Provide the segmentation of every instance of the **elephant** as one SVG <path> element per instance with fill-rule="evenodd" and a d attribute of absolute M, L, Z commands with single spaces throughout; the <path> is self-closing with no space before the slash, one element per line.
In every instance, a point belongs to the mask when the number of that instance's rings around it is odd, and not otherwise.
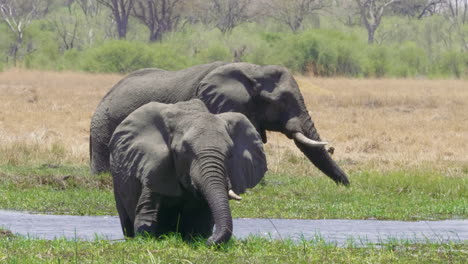
<path fill-rule="evenodd" d="M 217 244 L 229 240 L 232 234 L 232 219 L 228 199 L 241 199 L 238 194 L 245 192 L 246 188 L 252 188 L 261 180 L 267 170 L 266 161 L 261 138 L 256 129 L 244 115 L 232 112 L 217 114 L 210 113 L 203 102 L 198 99 L 170 104 L 151 102 L 140 107 L 127 116 L 116 128 L 110 140 L 109 148 L 110 154 L 110 169 L 113 179 L 116 204 L 124 236 L 131 237 L 137 234 L 147 234 L 158 236 L 173 232 L 179 232 L 186 238 L 200 236 L 208 239 L 207 244 Z M 213 234 L 213 225 L 217 228 Z"/>
<path fill-rule="evenodd" d="M 338 184 L 349 185 L 349 181 L 347 175 L 335 162 L 325 148 L 326 143 L 321 140 L 307 109 L 297 83 L 290 72 L 282 66 L 268 65 L 263 66 L 246 63 L 213 62 L 209 64 L 198 65 L 180 71 L 169 71 L 158 69 L 144 69 L 131 73 L 116 84 L 104 97 L 97 107 L 91 121 L 90 150 L 91 170 L 93 174 L 109 171 L 109 155 L 108 144 L 111 136 L 117 125 L 133 111 L 144 104 L 154 101 L 164 103 L 174 103 L 197 98 L 203 102 L 211 113 L 237 112 L 245 115 L 261 135 L 263 143 L 267 143 L 267 136 L 265 131 L 276 131 L 282 133 L 294 141 L 296 145 L 314 165 Z"/>

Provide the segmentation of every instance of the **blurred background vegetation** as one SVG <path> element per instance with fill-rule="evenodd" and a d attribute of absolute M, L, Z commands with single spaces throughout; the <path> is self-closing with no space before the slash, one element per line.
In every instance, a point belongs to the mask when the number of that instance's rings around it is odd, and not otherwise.
<path fill-rule="evenodd" d="M 284 65 L 295 72 L 320 76 L 377 77 L 468 78 L 468 0 L 0 0 L 0 71 L 13 67 L 22 67 L 34 69 L 124 73 L 146 67 L 154 67 L 173 70 L 218 60 Z"/>

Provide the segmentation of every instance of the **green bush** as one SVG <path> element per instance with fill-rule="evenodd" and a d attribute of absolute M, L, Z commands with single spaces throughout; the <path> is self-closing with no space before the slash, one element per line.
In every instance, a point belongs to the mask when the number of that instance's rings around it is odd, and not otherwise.
<path fill-rule="evenodd" d="M 153 54 L 153 67 L 159 68 L 167 70 L 178 70 L 186 68 L 193 65 L 190 60 L 188 56 L 187 57 L 184 51 L 180 48 L 175 47 L 170 44 L 155 44 L 151 46 L 150 45 L 150 49 Z"/>
<path fill-rule="evenodd" d="M 395 71 L 393 75 L 401 77 L 407 77 L 419 75 L 423 75 L 427 73 L 428 64 L 428 60 L 426 56 L 425 51 L 421 48 L 414 42 L 407 42 L 401 45 L 397 51 L 399 56 L 396 56 L 396 64 L 398 64 L 398 68 L 395 64 L 394 70 Z"/>
<path fill-rule="evenodd" d="M 20 53 L 24 54 L 23 64 L 26 68 L 35 69 L 58 70 L 58 62 L 63 58 L 60 45 L 56 38 L 55 32 L 48 21 L 44 20 L 37 20 L 28 27 L 25 36 L 25 40 L 22 47 L 23 51 Z"/>
<path fill-rule="evenodd" d="M 338 54 L 337 63 L 337 74 L 347 76 L 357 76 L 362 75 L 363 65 L 363 60 L 361 52 L 357 51 L 362 49 L 360 48 L 354 47 L 350 42 L 346 43 L 339 43 L 337 49 Z"/>
<path fill-rule="evenodd" d="M 274 57 L 269 58 L 268 62 L 277 62 L 271 64 L 281 64 L 289 68 L 294 71 L 299 72 L 313 71 L 316 72 L 316 68 L 315 66 L 317 62 L 319 54 L 320 45 L 317 39 L 312 36 L 308 36 L 301 34 L 296 35 L 291 35 L 287 37 L 283 40 L 278 43 L 275 47 L 278 53 Z"/>
<path fill-rule="evenodd" d="M 83 64 L 83 70 L 91 72 L 106 72 L 127 73 L 138 69 L 151 67 L 155 67 L 155 52 L 146 44 L 139 42 L 133 42 L 122 40 L 113 40 L 96 47 L 90 49 L 85 52 L 85 58 Z"/>
<path fill-rule="evenodd" d="M 443 52 L 440 58 L 435 65 L 438 65 L 438 73 L 444 76 L 454 76 L 458 78 L 465 77 L 463 76 L 468 76 L 468 54 L 452 50 L 450 51 Z"/>
<path fill-rule="evenodd" d="M 382 77 L 388 74 L 390 67 L 390 54 L 389 50 L 385 47 L 379 46 L 370 46 L 367 52 L 367 63 L 364 74 L 367 77 Z"/>
<path fill-rule="evenodd" d="M 36 42 L 37 48 L 35 48 L 33 52 L 27 54 L 24 58 L 24 67 L 31 69 L 38 69 L 57 70 L 58 68 L 57 62 L 63 57 L 59 50 L 58 46 L 55 42 L 48 40 L 41 40 Z"/>
<path fill-rule="evenodd" d="M 283 37 L 288 36 L 287 34 L 276 32 L 259 32 L 256 39 L 252 39 L 253 41 L 247 43 L 245 52 L 242 58 L 243 61 L 255 64 L 263 65 L 270 64 L 282 64 L 278 57 L 278 53 L 284 48 L 277 44 L 284 42 Z"/>
<path fill-rule="evenodd" d="M 215 61 L 230 61 L 232 60 L 232 56 L 230 50 L 225 46 L 220 43 L 215 43 L 211 45 L 200 51 L 197 55 L 197 59 L 198 59 L 204 63 Z"/>
<path fill-rule="evenodd" d="M 332 76 L 336 75 L 347 76 L 358 76 L 362 71 L 362 42 L 352 35 L 336 31 L 324 30 L 309 30 L 300 34 L 292 35 L 279 42 L 275 47 L 279 47 L 284 50 L 279 51 L 276 60 L 285 66 L 295 71 L 304 73 L 310 71 L 317 75 L 324 76 Z"/>
<path fill-rule="evenodd" d="M 60 70 L 83 70 L 82 62 L 83 58 L 82 57 L 83 52 L 79 50 L 75 49 L 71 49 L 64 52 L 63 55 L 57 64 L 57 69 Z"/>
<path fill-rule="evenodd" d="M 278 32 L 262 32 L 260 36 L 265 41 L 271 46 L 275 44 L 279 41 L 283 40 L 282 35 L 284 35 Z"/>

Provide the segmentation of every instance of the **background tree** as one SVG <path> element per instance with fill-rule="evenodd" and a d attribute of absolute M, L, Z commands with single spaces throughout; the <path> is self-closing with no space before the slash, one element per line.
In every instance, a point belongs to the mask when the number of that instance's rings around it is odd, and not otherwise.
<path fill-rule="evenodd" d="M 97 4 L 97 0 L 72 0 L 75 2 L 79 5 L 82 11 L 86 17 L 95 16 L 99 13 L 99 5 Z"/>
<path fill-rule="evenodd" d="M 15 66 L 18 58 L 18 53 L 24 41 L 24 34 L 25 30 L 30 24 L 37 14 L 39 7 L 39 0 L 0 0 L 0 15 L 4 22 L 5 21 L 15 38 L 15 42 L 12 44 L 10 54 L 13 58 L 13 62 Z"/>
<path fill-rule="evenodd" d="M 84 20 L 85 26 L 82 30 L 86 31 L 86 36 L 84 36 L 88 45 L 94 44 L 95 33 L 96 29 L 99 29 L 99 17 L 101 10 L 100 6 L 96 0 L 75 0 L 76 3 L 80 8 L 84 16 L 85 22 Z M 79 12 L 75 11 L 75 14 Z"/>
<path fill-rule="evenodd" d="M 465 24 L 468 23 L 468 0 L 443 0 L 442 3 L 444 6 L 446 10 L 446 14 L 448 15 L 448 19 L 453 23 L 457 22 L 461 24 Z"/>
<path fill-rule="evenodd" d="M 425 16 L 429 16 L 435 14 L 437 10 L 437 7 L 445 0 L 409 0 L 405 1 L 401 1 L 393 3 L 389 8 L 389 14 L 400 16 L 405 16 L 409 18 L 416 17 L 420 19 Z"/>
<path fill-rule="evenodd" d="M 436 13 L 444 1 L 445 0 L 427 0 L 425 5 L 423 5 L 423 7 L 421 11 L 418 16 L 418 19 L 420 19 L 425 16 L 428 15 L 432 15 Z"/>
<path fill-rule="evenodd" d="M 133 14 L 138 20 L 148 27 L 150 33 L 149 40 L 152 42 L 160 40 L 165 33 L 173 31 L 180 22 L 183 5 L 185 4 L 186 0 L 136 0 Z"/>
<path fill-rule="evenodd" d="M 375 31 L 376 31 L 381 22 L 382 16 L 383 18 L 385 8 L 394 3 L 401 0 L 355 0 L 358 6 L 362 20 L 368 32 L 368 43 L 373 45 L 374 41 Z"/>
<path fill-rule="evenodd" d="M 332 0 L 330 4 L 330 8 L 326 9 L 330 10 L 330 13 L 335 19 L 339 21 L 344 25 L 351 27 L 361 24 L 360 13 L 358 9 L 354 0 Z"/>
<path fill-rule="evenodd" d="M 119 39 L 123 39 L 126 38 L 128 26 L 128 22 L 130 14 L 135 4 L 135 0 L 96 0 L 101 4 L 106 7 L 110 9 L 114 18 L 117 27 L 118 35 Z"/>
<path fill-rule="evenodd" d="M 211 0 L 210 2 L 209 13 L 215 25 L 223 34 L 231 32 L 235 27 L 244 22 L 248 20 L 251 16 L 249 8 L 252 1 L 250 0 Z"/>
<path fill-rule="evenodd" d="M 468 0 L 443 0 L 443 9 L 445 17 L 451 22 L 451 27 L 453 32 L 457 34 L 463 48 L 468 53 Z"/>
<path fill-rule="evenodd" d="M 311 15 L 315 12 L 322 9 L 327 6 L 327 0 L 266 0 L 265 2 L 269 7 L 271 16 L 280 22 L 286 24 L 290 28 L 292 32 L 297 32 L 301 27 L 304 21 L 307 17 Z"/>
<path fill-rule="evenodd" d="M 57 17 L 53 20 L 49 22 L 55 30 L 56 33 L 62 44 L 62 48 L 65 50 L 73 49 L 75 47 L 75 43 L 77 38 L 77 31 L 79 26 L 79 22 L 75 15 L 70 14 L 67 16 L 63 16 Z"/>

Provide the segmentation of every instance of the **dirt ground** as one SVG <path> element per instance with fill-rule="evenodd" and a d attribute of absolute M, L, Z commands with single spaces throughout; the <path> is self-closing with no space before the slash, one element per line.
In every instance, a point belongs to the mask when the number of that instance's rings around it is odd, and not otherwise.
<path fill-rule="evenodd" d="M 355 164 L 373 164 L 379 167 L 419 166 L 423 164 L 464 164 L 468 164 L 468 80 L 388 79 L 369 79 L 321 78 L 296 76 L 310 113 L 322 138 L 335 148 L 334 158 L 347 166 Z M 0 148 L 3 159 L 0 163 L 11 161 L 20 148 L 25 151 L 32 146 L 43 146 L 45 150 L 63 154 L 61 161 L 83 164 L 88 164 L 89 154 L 89 126 L 92 113 L 103 96 L 123 76 L 66 72 L 50 72 L 13 69 L 0 73 Z M 270 170 L 292 155 L 301 155 L 293 143 L 281 134 L 269 133 L 268 138 L 267 151 L 274 154 L 269 156 Z"/>

